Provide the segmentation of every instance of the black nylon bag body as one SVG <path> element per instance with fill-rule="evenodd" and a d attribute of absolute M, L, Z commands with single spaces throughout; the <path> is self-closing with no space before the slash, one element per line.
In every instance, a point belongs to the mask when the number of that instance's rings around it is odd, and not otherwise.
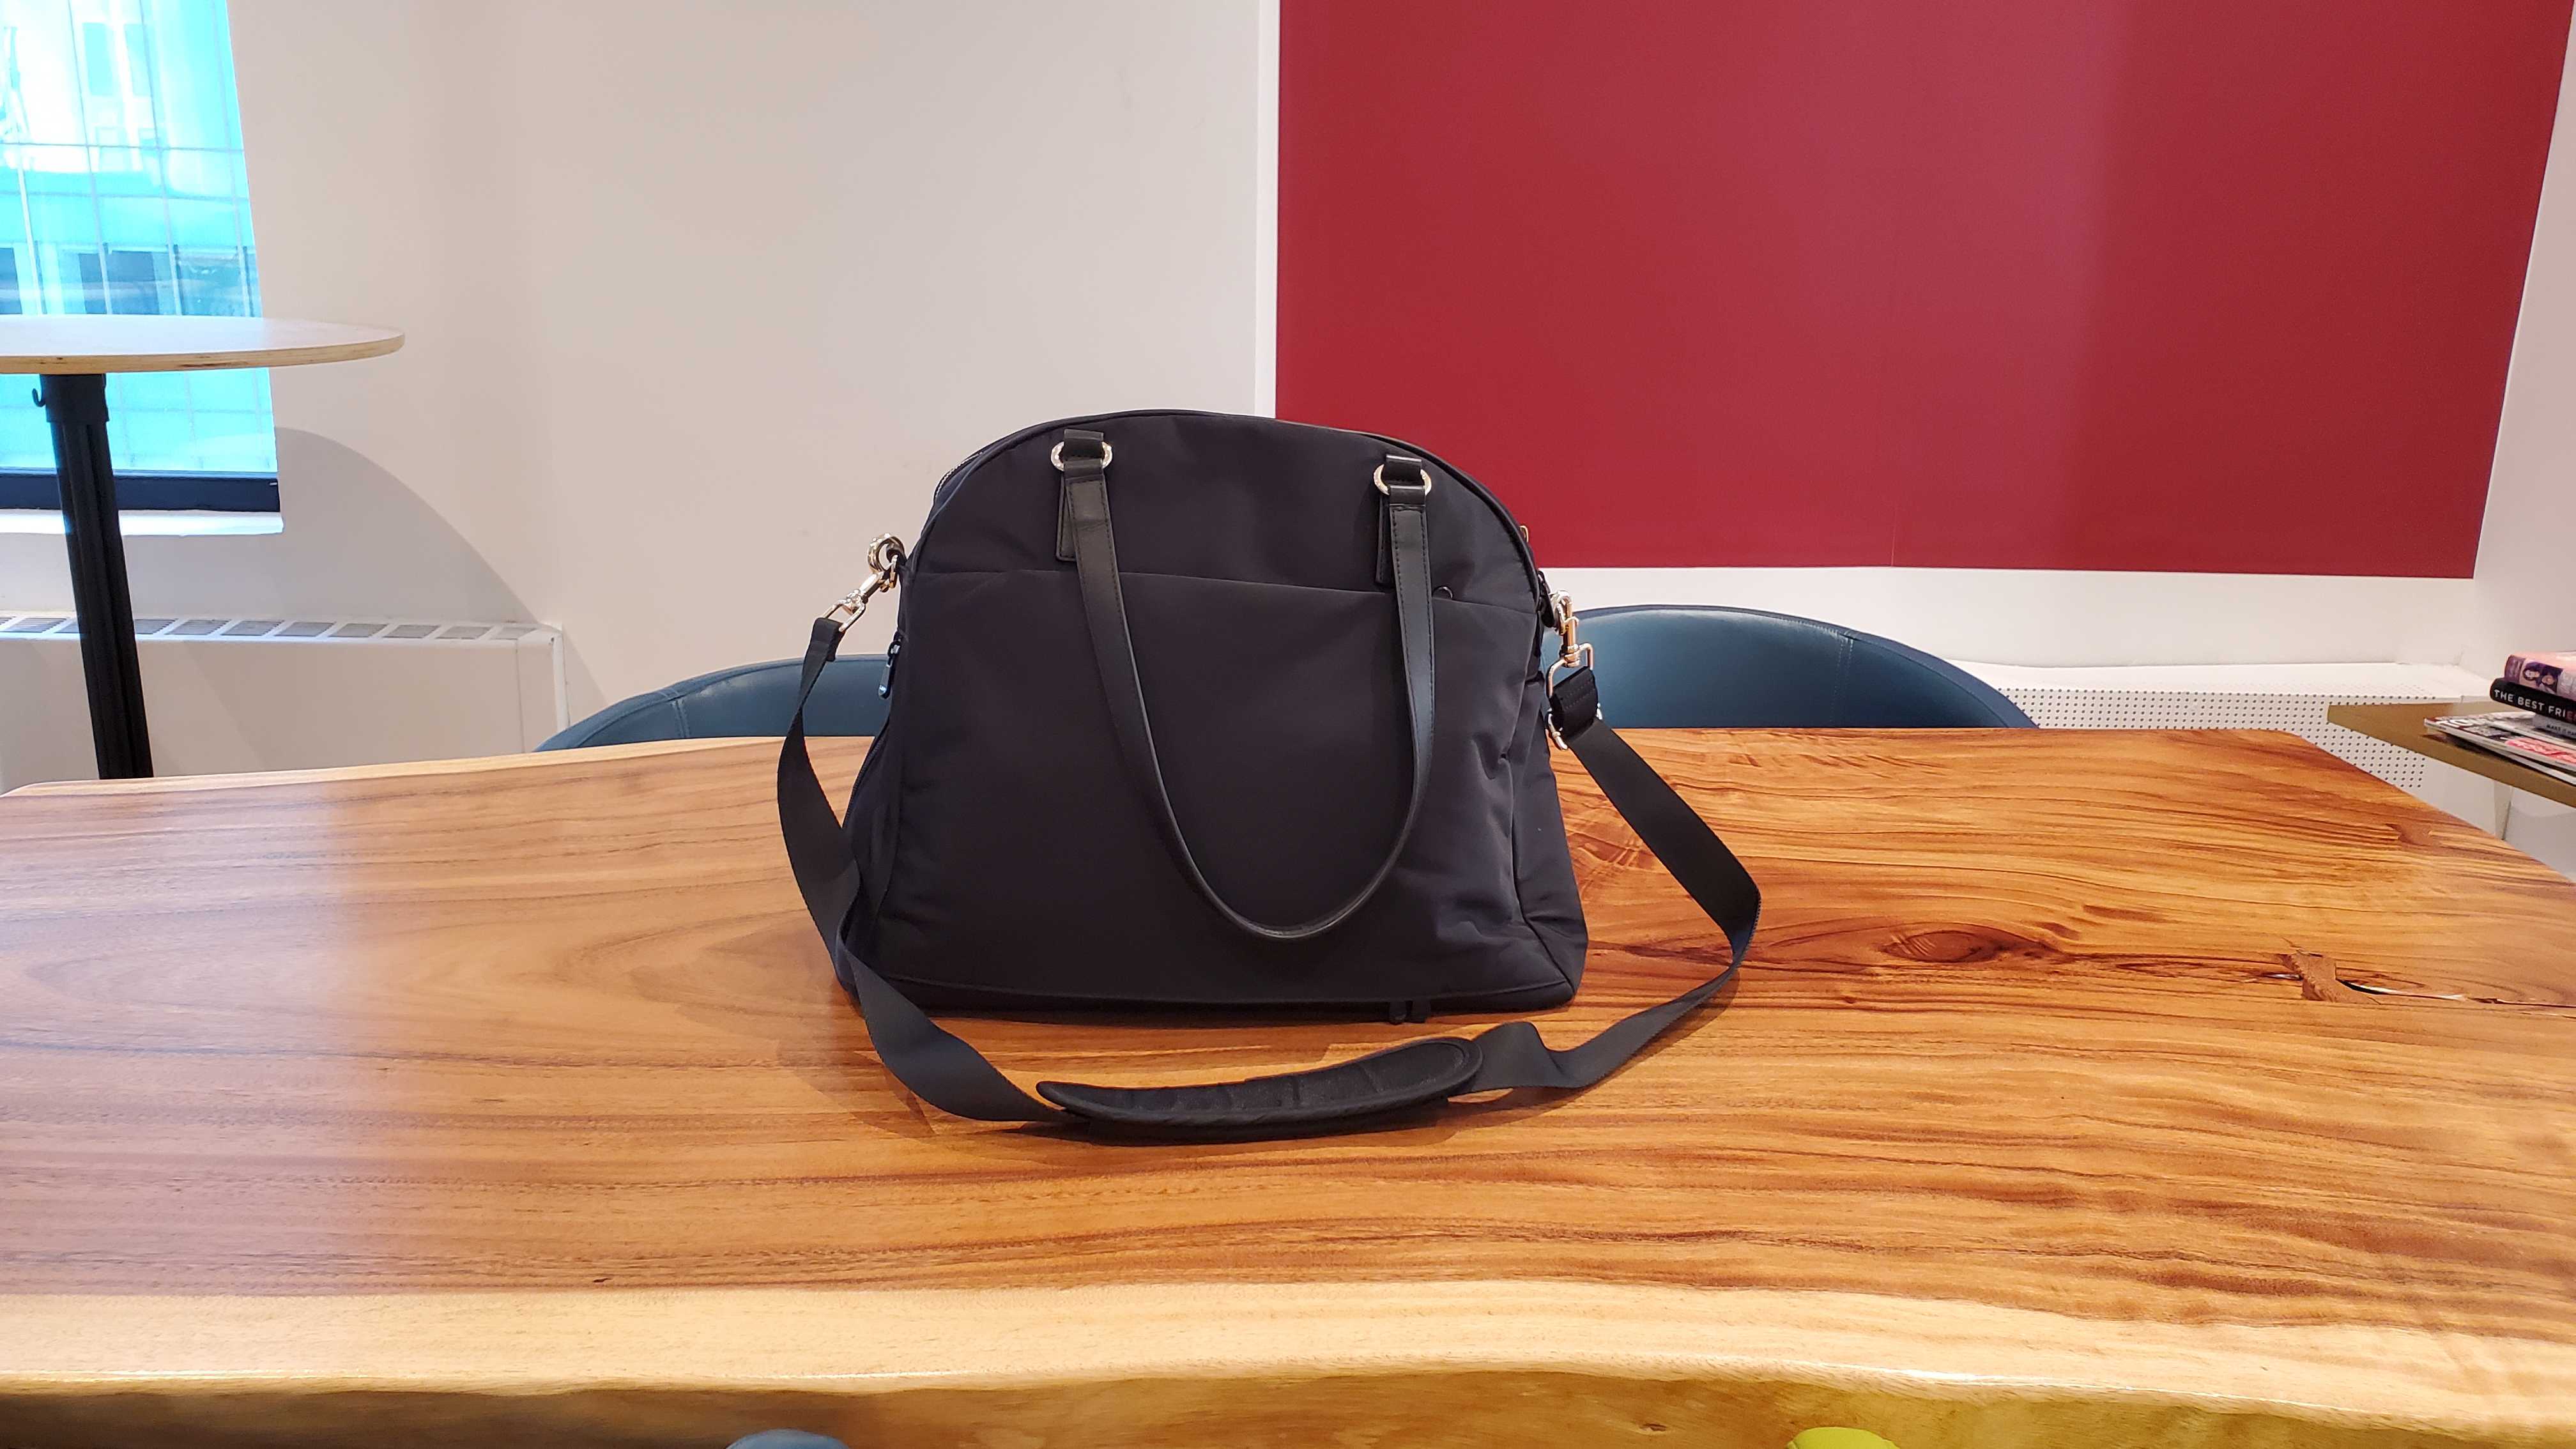
<path fill-rule="evenodd" d="M 1408 794 L 1407 723 L 1378 467 L 1411 447 L 1356 433 L 1246 417 L 1144 412 L 1042 427 L 986 448 L 942 483 L 904 572 L 887 722 L 865 765 L 846 818 L 874 926 L 854 951 L 926 1008 L 1295 1008 L 1406 1015 L 1552 1007 L 1575 993 L 1586 940 L 1545 733 L 1544 592 L 1517 527 L 1490 494 L 1435 461 L 1425 461 L 1437 711 L 1423 805 L 1399 859 L 1375 895 L 1336 928 L 1302 940 L 1257 939 L 1234 927 L 1193 888 L 1118 748 L 1071 561 L 1058 557 L 1064 476 L 1049 461 L 1064 428 L 1096 428 L 1106 438 L 1117 560 L 1144 699 L 1174 812 L 1212 887 L 1255 921 L 1306 922 L 1359 890 L 1396 837 Z"/>
<path fill-rule="evenodd" d="M 1396 439 L 1257 418 L 1141 411 L 1045 424 L 987 446 L 943 480 L 909 557 L 888 539 L 870 552 L 875 577 L 815 624 L 778 768 L 781 827 L 801 894 L 886 1068 L 929 1103 L 967 1117 L 1182 1135 L 1314 1132 L 1467 1093 L 1592 1086 L 1717 992 L 1749 949 L 1761 902 L 1758 887 L 1702 818 L 1604 723 L 1569 604 L 1552 600 L 1509 513 L 1469 477 Z M 1440 1012 L 1521 1012 L 1563 1004 L 1579 984 L 1587 939 L 1552 771 L 1550 739 L 1562 743 L 1728 940 L 1713 977 L 1567 1048 L 1550 1048 L 1527 1020 L 1410 1042 L 1326 1067 L 1240 1081 L 1146 1088 L 1012 1082 L 923 1008 L 1326 1011 L 1419 1020 Z M 886 675 L 891 711 L 837 820 L 804 745 L 803 703 L 869 597 L 899 583 L 902 602 Z M 1552 622 L 1566 641 L 1556 661 L 1543 664 L 1540 640 Z"/>

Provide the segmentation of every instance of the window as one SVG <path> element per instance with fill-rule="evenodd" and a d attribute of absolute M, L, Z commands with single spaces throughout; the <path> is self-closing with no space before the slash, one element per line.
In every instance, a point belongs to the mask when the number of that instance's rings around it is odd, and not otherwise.
<path fill-rule="evenodd" d="M 111 312 L 129 315 L 165 315 L 175 310 L 165 301 L 168 254 L 144 250 L 119 248 L 107 251 L 107 277 Z"/>
<path fill-rule="evenodd" d="M 115 56 L 109 40 L 109 31 L 106 25 L 94 22 L 85 22 L 80 26 L 88 94 L 93 97 L 107 98 L 117 94 L 115 79 Z"/>
<path fill-rule="evenodd" d="M 65 299 L 67 304 L 58 310 L 68 313 L 104 314 L 107 310 L 102 257 L 96 249 L 76 250 L 64 249 L 61 254 L 74 287 L 73 293 Z"/>
<path fill-rule="evenodd" d="M 251 292 L 242 258 L 235 252 L 180 248 L 176 251 L 180 307 L 182 314 L 200 316 L 252 316 L 252 308 L 248 305 Z"/>
<path fill-rule="evenodd" d="M 126 57 L 131 92 L 148 103 L 155 94 L 152 73 L 151 29 L 137 22 L 125 25 Z"/>
<path fill-rule="evenodd" d="M 0 0 L 0 313 L 252 316 L 260 313 L 257 274 L 225 0 Z M 120 375 L 109 380 L 110 444 L 120 477 L 168 480 L 151 491 L 166 507 L 274 507 L 275 449 L 266 372 Z M 44 414 L 28 401 L 33 380 L 0 377 L 0 507 L 53 507 L 52 449 Z M 194 496 L 184 484 L 191 476 L 207 480 Z"/>

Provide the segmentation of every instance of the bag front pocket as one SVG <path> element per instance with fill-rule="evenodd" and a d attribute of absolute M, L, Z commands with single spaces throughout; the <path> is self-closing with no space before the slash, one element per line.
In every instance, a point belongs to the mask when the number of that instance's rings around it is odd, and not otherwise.
<path fill-rule="evenodd" d="M 1063 982 L 1083 983 L 1083 999 L 1202 1005 L 1365 1003 L 1492 994 L 1561 981 L 1520 916 L 1513 857 L 1510 748 L 1527 668 L 1528 623 L 1515 609 L 1434 599 L 1439 709 L 1422 814 L 1387 886 L 1344 925 L 1306 942 L 1263 941 L 1228 926 L 1190 887 L 1114 740 L 1071 571 L 1032 570 L 916 577 L 908 627 L 902 839 L 876 947 L 889 975 L 976 991 L 1064 1001 Z M 1390 594 L 1130 573 L 1120 579 L 1166 788 L 1210 882 L 1251 916 L 1295 922 L 1328 908 L 1363 884 L 1399 828 L 1412 770 Z"/>

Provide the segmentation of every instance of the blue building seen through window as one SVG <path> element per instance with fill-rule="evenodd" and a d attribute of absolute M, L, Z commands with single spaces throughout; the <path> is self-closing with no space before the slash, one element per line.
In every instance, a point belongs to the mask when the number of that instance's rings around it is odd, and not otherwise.
<path fill-rule="evenodd" d="M 0 314 L 258 315 L 258 279 L 225 0 L 0 0 Z M 274 474 L 275 444 L 265 370 L 120 375 L 109 378 L 110 448 L 120 473 Z M 42 410 L 28 402 L 34 379 L 0 378 L 0 470 L 52 470 L 51 439 Z"/>

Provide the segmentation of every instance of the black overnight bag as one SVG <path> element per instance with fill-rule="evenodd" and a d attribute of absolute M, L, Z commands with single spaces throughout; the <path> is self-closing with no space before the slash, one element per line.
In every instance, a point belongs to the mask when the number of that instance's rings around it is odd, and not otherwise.
<path fill-rule="evenodd" d="M 886 675 L 891 709 L 837 821 L 809 763 L 800 704 L 779 759 L 778 796 L 785 841 L 801 891 L 886 1068 L 927 1102 L 961 1116 L 1186 1134 L 1304 1132 L 1495 1088 L 1591 1086 L 1714 993 L 1744 956 L 1760 909 L 1757 886 L 1702 820 L 1604 723 L 1570 606 L 1551 596 L 1511 515 L 1467 475 L 1398 440 L 1262 418 L 1154 410 L 1050 423 L 993 442 L 942 479 L 912 550 L 880 539 L 869 582 L 815 624 L 802 678 L 806 693 L 875 592 L 903 585 Z M 1528 1021 L 1408 1043 L 1325 1068 L 1241 1081 L 1147 1089 L 1041 1082 L 1031 1097 L 923 1010 L 1325 1010 L 1418 1021 L 1437 1013 L 1529 1011 L 1561 1005 L 1577 991 L 1587 939 L 1550 761 L 1550 738 L 1565 744 L 1731 943 L 1714 979 L 1565 1050 L 1549 1049 Z M 1552 626 L 1566 645 L 1552 665 L 1540 653 Z"/>

